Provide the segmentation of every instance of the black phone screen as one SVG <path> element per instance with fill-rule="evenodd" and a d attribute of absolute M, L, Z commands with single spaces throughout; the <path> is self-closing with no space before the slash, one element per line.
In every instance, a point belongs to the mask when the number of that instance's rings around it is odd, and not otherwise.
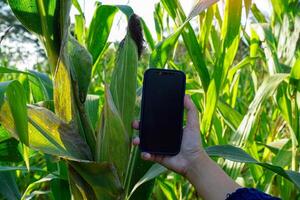
<path fill-rule="evenodd" d="M 157 154 L 177 154 L 180 150 L 182 134 L 184 103 L 185 83 L 185 76 L 183 72 L 174 70 L 148 69 L 144 76 L 143 88 L 142 105 L 140 129 L 140 140 L 141 138 L 140 146 L 141 150 L 147 152 Z"/>

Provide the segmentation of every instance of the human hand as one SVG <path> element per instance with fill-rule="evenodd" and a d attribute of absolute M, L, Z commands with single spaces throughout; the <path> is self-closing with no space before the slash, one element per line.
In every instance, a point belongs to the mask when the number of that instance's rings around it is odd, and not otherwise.
<path fill-rule="evenodd" d="M 190 97 L 186 95 L 184 99 L 184 106 L 187 110 L 187 121 L 186 126 L 183 131 L 182 142 L 180 152 L 174 156 L 154 155 L 146 152 L 142 152 L 141 155 L 144 160 L 147 160 L 157 162 L 171 170 L 176 172 L 184 176 L 186 176 L 190 166 L 194 166 L 194 162 L 198 162 L 200 158 L 205 152 L 203 149 L 200 134 L 199 127 L 199 123 L 198 112 Z M 139 136 L 133 139 L 133 145 L 139 145 L 140 141 Z M 132 127 L 138 130 L 139 126 L 139 122 L 134 120 Z"/>

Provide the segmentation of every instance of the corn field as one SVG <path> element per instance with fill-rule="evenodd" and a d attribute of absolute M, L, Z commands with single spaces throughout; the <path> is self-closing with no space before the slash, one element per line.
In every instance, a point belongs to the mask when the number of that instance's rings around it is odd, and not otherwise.
<path fill-rule="evenodd" d="M 131 145 L 132 138 L 139 133 L 132 129 L 131 122 L 139 118 L 143 72 L 149 68 L 161 68 L 181 70 L 186 73 L 186 94 L 190 95 L 200 114 L 200 133 L 205 150 L 231 177 L 244 187 L 253 187 L 283 199 L 300 199 L 300 27 L 300 0 L 271 0 L 271 16 L 266 15 L 252 0 L 198 0 L 189 14 L 185 13 L 179 0 L 160 0 L 155 6 L 153 16 L 156 34 L 152 33 L 144 20 L 136 15 L 129 5 L 105 5 L 96 1 L 91 22 L 86 24 L 85 14 L 77 0 L 7 0 L 8 5 L 21 24 L 32 34 L 38 37 L 47 56 L 47 63 L 39 70 L 21 70 L 13 66 L 0 66 L 0 199 L 62 199 L 139 200 L 144 199 L 165 200 L 181 200 L 200 199 L 192 185 L 181 176 L 157 164 L 142 160 L 138 148 Z M 126 16 L 128 25 L 125 37 L 114 43 L 107 41 L 117 13 Z M 74 23 L 70 21 L 70 10 L 73 5 L 77 10 Z"/>

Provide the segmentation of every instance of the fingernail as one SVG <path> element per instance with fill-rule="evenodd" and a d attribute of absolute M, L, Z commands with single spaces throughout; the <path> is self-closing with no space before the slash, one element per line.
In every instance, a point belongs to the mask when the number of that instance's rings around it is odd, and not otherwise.
<path fill-rule="evenodd" d="M 142 158 L 146 160 L 148 160 L 152 157 L 151 156 L 149 153 L 143 152 L 142 152 Z"/>

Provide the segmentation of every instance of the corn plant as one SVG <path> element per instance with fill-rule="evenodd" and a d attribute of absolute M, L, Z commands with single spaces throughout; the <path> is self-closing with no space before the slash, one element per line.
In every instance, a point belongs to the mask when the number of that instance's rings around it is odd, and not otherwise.
<path fill-rule="evenodd" d="M 97 5 L 93 20 L 89 28 L 85 30 L 83 13 L 76 17 L 75 38 L 70 32 L 70 25 L 69 14 L 72 1 L 16 1 L 12 0 L 9 4 L 16 16 L 25 27 L 39 37 L 44 46 L 47 53 L 52 80 L 47 76 L 32 71 L 24 72 L 12 69 L 2 68 L 2 73 L 19 73 L 27 75 L 34 85 L 32 89 L 34 98 L 32 102 L 30 92 L 24 90 L 24 86 L 17 80 L 1 82 L 1 124 L 12 136 L 20 141 L 24 160 L 29 171 L 31 166 L 29 161 L 30 149 L 39 150 L 46 154 L 58 157 L 63 162 L 58 164 L 57 170 L 40 180 L 39 183 L 55 179 L 68 180 L 72 199 L 115 199 L 134 198 L 139 199 L 137 195 L 133 196 L 141 182 L 136 187 L 135 185 L 144 174 L 134 174 L 137 150 L 131 151 L 130 141 L 133 133 L 131 125 L 134 116 L 136 96 L 138 59 L 141 55 L 143 46 L 142 24 L 129 6 L 121 6 Z M 108 34 L 106 27 L 110 29 L 114 16 L 117 11 L 123 12 L 128 17 L 128 29 L 125 37 L 120 44 L 117 52 L 114 70 L 109 84 L 105 83 L 103 104 L 98 106 L 101 110 L 96 117 L 91 113 L 95 112 L 86 108 L 100 99 L 96 97 L 88 95 L 88 89 L 93 71 L 99 66 L 99 60 L 106 45 Z M 146 173 L 155 173 L 151 180 L 158 175 L 163 167 L 156 165 Z M 189 20 L 211 4 L 205 4 L 201 9 L 197 8 Z M 21 198 L 27 198 L 31 191 L 33 186 L 29 186 Z M 57 190 L 53 197 L 67 198 L 69 194 L 60 194 Z M 75 1 L 74 5 L 80 10 L 79 4 Z M 56 189 L 62 183 L 56 182 Z M 19 99 L 15 104 L 14 99 Z"/>
<path fill-rule="evenodd" d="M 135 15 L 131 7 L 124 5 L 104 5 L 97 3 L 90 26 L 86 26 L 84 14 L 77 0 L 55 1 L 8 0 L 9 5 L 17 18 L 29 31 L 38 36 L 46 51 L 51 75 L 29 70 L 25 71 L 4 67 L 0 68 L 1 81 L 0 86 L 0 158 L 1 162 L 0 183 L 10 186 L 0 188 L 0 193 L 9 199 L 29 198 L 43 194 L 55 199 L 145 199 L 151 198 L 161 199 L 196 199 L 195 191 L 181 176 L 174 174 L 166 174 L 167 169 L 159 165 L 141 160 L 138 148 L 131 146 L 131 138 L 135 134 L 131 128 L 131 121 L 139 116 L 139 100 L 141 96 L 141 78 L 146 66 L 140 62 L 146 59 L 149 67 L 183 69 L 187 75 L 187 90 L 201 114 L 201 138 L 208 154 L 215 158 L 231 177 L 245 186 L 255 187 L 286 199 L 295 199 L 299 194 L 300 181 L 299 168 L 299 98 L 300 86 L 299 35 L 300 29 L 299 4 L 297 0 L 283 1 L 272 1 L 273 13 L 270 20 L 249 0 L 227 0 L 216 5 L 217 0 L 199 0 L 187 17 L 178 0 L 161 0 L 155 7 L 154 15 L 157 37 L 156 42 L 145 22 Z M 114 50 L 107 41 L 115 16 L 119 12 L 123 13 L 129 22 L 125 38 L 119 43 L 112 62 L 105 64 L 106 56 Z M 16 174 L 10 172 L 17 170 L 25 173 L 34 172 L 37 181 L 28 181 L 24 191 L 19 192 L 15 180 Z M 249 18 L 253 16 L 250 33 L 245 31 L 242 21 L 242 12 Z M 75 25 L 71 29 L 69 15 L 72 3 L 80 13 L 75 16 Z M 143 57 L 143 34 L 149 49 L 150 59 Z M 191 25 L 190 20 L 198 18 L 198 29 Z M 50 183 L 50 192 L 37 190 Z M 26 166 L 11 166 L 11 162 L 17 163 L 23 160 Z M 246 55 L 238 55 L 246 47 Z"/>

